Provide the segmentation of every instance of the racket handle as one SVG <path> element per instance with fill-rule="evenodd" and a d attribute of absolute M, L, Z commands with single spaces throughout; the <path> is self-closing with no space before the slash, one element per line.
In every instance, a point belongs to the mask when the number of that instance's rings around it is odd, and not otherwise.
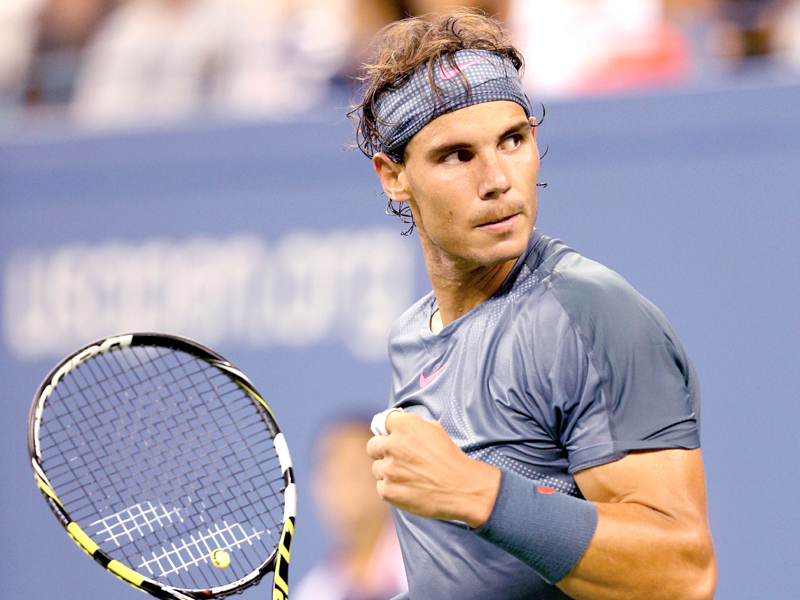
<path fill-rule="evenodd" d="M 386 429 L 386 421 L 389 415 L 393 412 L 404 412 L 402 408 L 392 408 L 387 410 L 386 410 L 379 413 L 374 416 L 371 422 L 371 430 L 374 435 L 388 435 L 388 431 Z"/>

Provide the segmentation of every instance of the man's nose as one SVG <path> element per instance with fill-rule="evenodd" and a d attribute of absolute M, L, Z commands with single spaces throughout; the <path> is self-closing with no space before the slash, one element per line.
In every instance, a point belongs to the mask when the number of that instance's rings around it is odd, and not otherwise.
<path fill-rule="evenodd" d="M 491 152 L 482 158 L 482 165 L 481 178 L 479 186 L 479 194 L 482 199 L 494 199 L 511 189 L 510 180 L 506 172 L 506 167 L 501 159 L 496 152 Z"/>

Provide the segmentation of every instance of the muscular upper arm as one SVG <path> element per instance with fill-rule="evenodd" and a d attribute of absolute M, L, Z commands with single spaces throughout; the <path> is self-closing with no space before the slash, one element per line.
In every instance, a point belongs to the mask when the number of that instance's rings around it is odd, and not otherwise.
<path fill-rule="evenodd" d="M 670 449 L 633 452 L 617 461 L 585 469 L 575 474 L 576 481 L 585 498 L 595 503 L 598 511 L 597 528 L 587 550 L 572 570 L 558 585 L 571 598 L 617 600 L 637 598 L 672 600 L 706 600 L 713 597 L 716 579 L 716 570 L 713 547 L 707 519 L 705 483 L 700 449 Z"/>
<path fill-rule="evenodd" d="M 585 498 L 596 503 L 637 503 L 673 518 L 681 517 L 707 524 L 706 495 L 704 472 L 700 448 L 688 450 L 676 449 L 632 452 L 620 460 L 589 468 L 575 473 L 575 480 Z"/>

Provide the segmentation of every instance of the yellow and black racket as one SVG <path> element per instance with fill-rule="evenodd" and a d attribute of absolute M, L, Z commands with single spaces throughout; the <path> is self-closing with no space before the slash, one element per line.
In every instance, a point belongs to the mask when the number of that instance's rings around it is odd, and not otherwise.
<path fill-rule="evenodd" d="M 51 371 L 35 395 L 28 422 L 28 447 L 35 478 L 53 512 L 79 546 L 108 571 L 130 584 L 161 599 L 220 598 L 258 583 L 267 572 L 274 571 L 273 600 L 288 598 L 287 577 L 296 506 L 296 492 L 288 447 L 271 411 L 248 379 L 222 356 L 188 339 L 156 333 L 131 333 L 98 340 L 69 355 Z"/>

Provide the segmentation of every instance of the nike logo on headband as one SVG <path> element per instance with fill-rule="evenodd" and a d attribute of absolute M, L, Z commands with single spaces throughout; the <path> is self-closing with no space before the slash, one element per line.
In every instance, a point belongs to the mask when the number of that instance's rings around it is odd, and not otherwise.
<path fill-rule="evenodd" d="M 445 69 L 444 64 L 440 64 L 440 77 L 444 80 L 449 80 L 456 76 L 460 71 L 473 64 L 480 62 L 484 60 L 483 58 L 478 58 L 471 60 L 467 61 L 453 68 Z"/>

